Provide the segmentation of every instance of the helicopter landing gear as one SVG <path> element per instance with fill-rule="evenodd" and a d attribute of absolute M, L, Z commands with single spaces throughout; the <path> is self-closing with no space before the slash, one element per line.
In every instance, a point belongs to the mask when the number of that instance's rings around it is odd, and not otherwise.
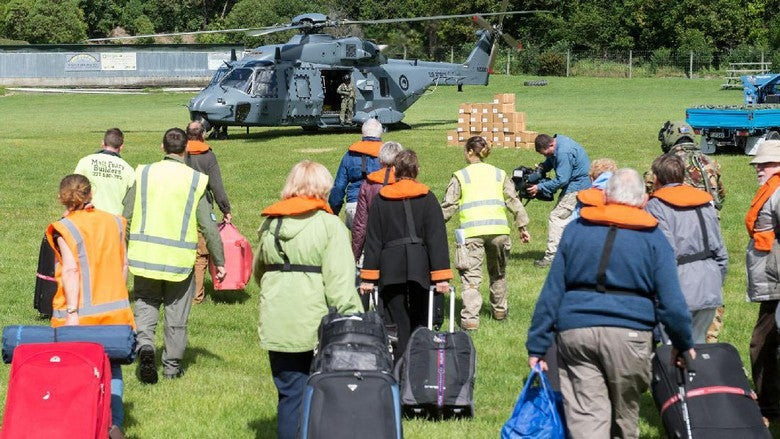
<path fill-rule="evenodd" d="M 227 126 L 215 126 L 214 127 L 208 138 L 211 140 L 227 140 L 228 136 Z"/>
<path fill-rule="evenodd" d="M 307 133 L 313 133 L 319 131 L 319 126 L 301 126 L 302 130 Z"/>

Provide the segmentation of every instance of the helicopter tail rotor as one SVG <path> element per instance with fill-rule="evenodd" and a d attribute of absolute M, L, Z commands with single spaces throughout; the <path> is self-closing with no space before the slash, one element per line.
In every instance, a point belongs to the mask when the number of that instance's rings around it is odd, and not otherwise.
<path fill-rule="evenodd" d="M 484 29 L 494 34 L 499 36 L 513 48 L 514 50 L 519 51 L 523 49 L 521 42 L 510 35 L 502 31 L 500 23 L 496 26 L 492 25 L 480 15 L 472 15 L 472 21 Z M 497 52 L 496 45 L 496 41 L 494 41 L 491 51 L 488 66 L 492 74 L 495 57 Z M 501 15 L 500 21 L 503 19 L 503 15 Z M 503 5 L 507 5 L 505 1 Z"/>

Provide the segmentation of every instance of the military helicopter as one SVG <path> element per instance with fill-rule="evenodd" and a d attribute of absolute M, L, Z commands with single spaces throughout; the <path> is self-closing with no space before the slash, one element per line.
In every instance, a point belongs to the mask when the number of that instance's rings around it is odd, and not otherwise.
<path fill-rule="evenodd" d="M 296 16 L 287 24 L 255 29 L 158 34 L 152 36 L 244 31 L 251 36 L 256 36 L 297 29 L 301 32 L 284 44 L 266 45 L 251 50 L 239 60 L 233 55 L 215 73 L 210 82 L 188 105 L 191 120 L 200 121 L 206 129 L 213 129 L 211 138 L 227 139 L 227 126 L 279 126 L 298 126 L 311 131 L 323 128 L 355 128 L 370 118 L 376 118 L 385 126 L 401 126 L 405 111 L 421 97 L 430 85 L 457 86 L 460 92 L 463 85 L 487 85 L 495 49 L 496 36 L 501 36 L 513 47 L 519 50 L 523 47 L 516 39 L 502 32 L 501 27 L 489 24 L 483 17 L 497 15 L 528 14 L 547 11 L 510 11 L 497 13 L 450 15 L 398 19 L 360 20 L 333 20 L 321 13 L 309 13 Z M 481 27 L 474 49 L 463 63 L 430 62 L 387 58 L 376 43 L 356 37 L 337 38 L 322 32 L 325 28 L 357 24 L 377 24 L 446 19 L 468 17 Z M 344 124 L 340 118 L 342 99 L 336 90 L 347 79 L 354 90 L 354 111 Z M 127 37 L 90 40 L 102 41 Z M 149 37 L 142 35 L 131 38 Z"/>

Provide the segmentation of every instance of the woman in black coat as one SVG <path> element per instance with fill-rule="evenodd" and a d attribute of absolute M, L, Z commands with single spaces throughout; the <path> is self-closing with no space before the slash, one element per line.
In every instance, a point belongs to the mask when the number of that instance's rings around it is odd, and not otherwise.
<path fill-rule="evenodd" d="M 449 292 L 449 281 L 452 277 L 445 224 L 438 200 L 427 186 L 415 180 L 419 169 L 417 156 L 411 149 L 399 153 L 395 160 L 396 182 L 381 189 L 369 210 L 362 274 L 361 293 L 370 292 L 378 281 L 381 296 L 388 318 L 397 324 L 398 330 L 398 352 L 404 353 L 412 330 L 427 323 L 428 289 L 433 283 L 438 294 Z"/>

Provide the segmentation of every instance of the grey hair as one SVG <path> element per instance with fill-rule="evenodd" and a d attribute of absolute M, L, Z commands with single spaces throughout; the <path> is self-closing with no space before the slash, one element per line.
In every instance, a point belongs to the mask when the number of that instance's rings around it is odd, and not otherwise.
<path fill-rule="evenodd" d="M 381 164 L 385 166 L 392 166 L 394 162 L 395 158 L 398 153 L 404 149 L 400 143 L 393 141 L 388 141 L 383 144 L 379 151 L 378 158 Z"/>
<path fill-rule="evenodd" d="M 370 118 L 363 123 L 362 128 L 362 135 L 365 137 L 381 137 L 383 130 L 382 124 L 378 120 L 374 118 Z"/>
<path fill-rule="evenodd" d="M 645 189 L 644 184 L 639 174 L 636 170 L 629 168 L 621 168 L 614 172 L 613 176 L 608 181 L 605 190 L 605 196 L 608 204 L 622 204 L 631 206 L 640 207 L 645 203 Z"/>

